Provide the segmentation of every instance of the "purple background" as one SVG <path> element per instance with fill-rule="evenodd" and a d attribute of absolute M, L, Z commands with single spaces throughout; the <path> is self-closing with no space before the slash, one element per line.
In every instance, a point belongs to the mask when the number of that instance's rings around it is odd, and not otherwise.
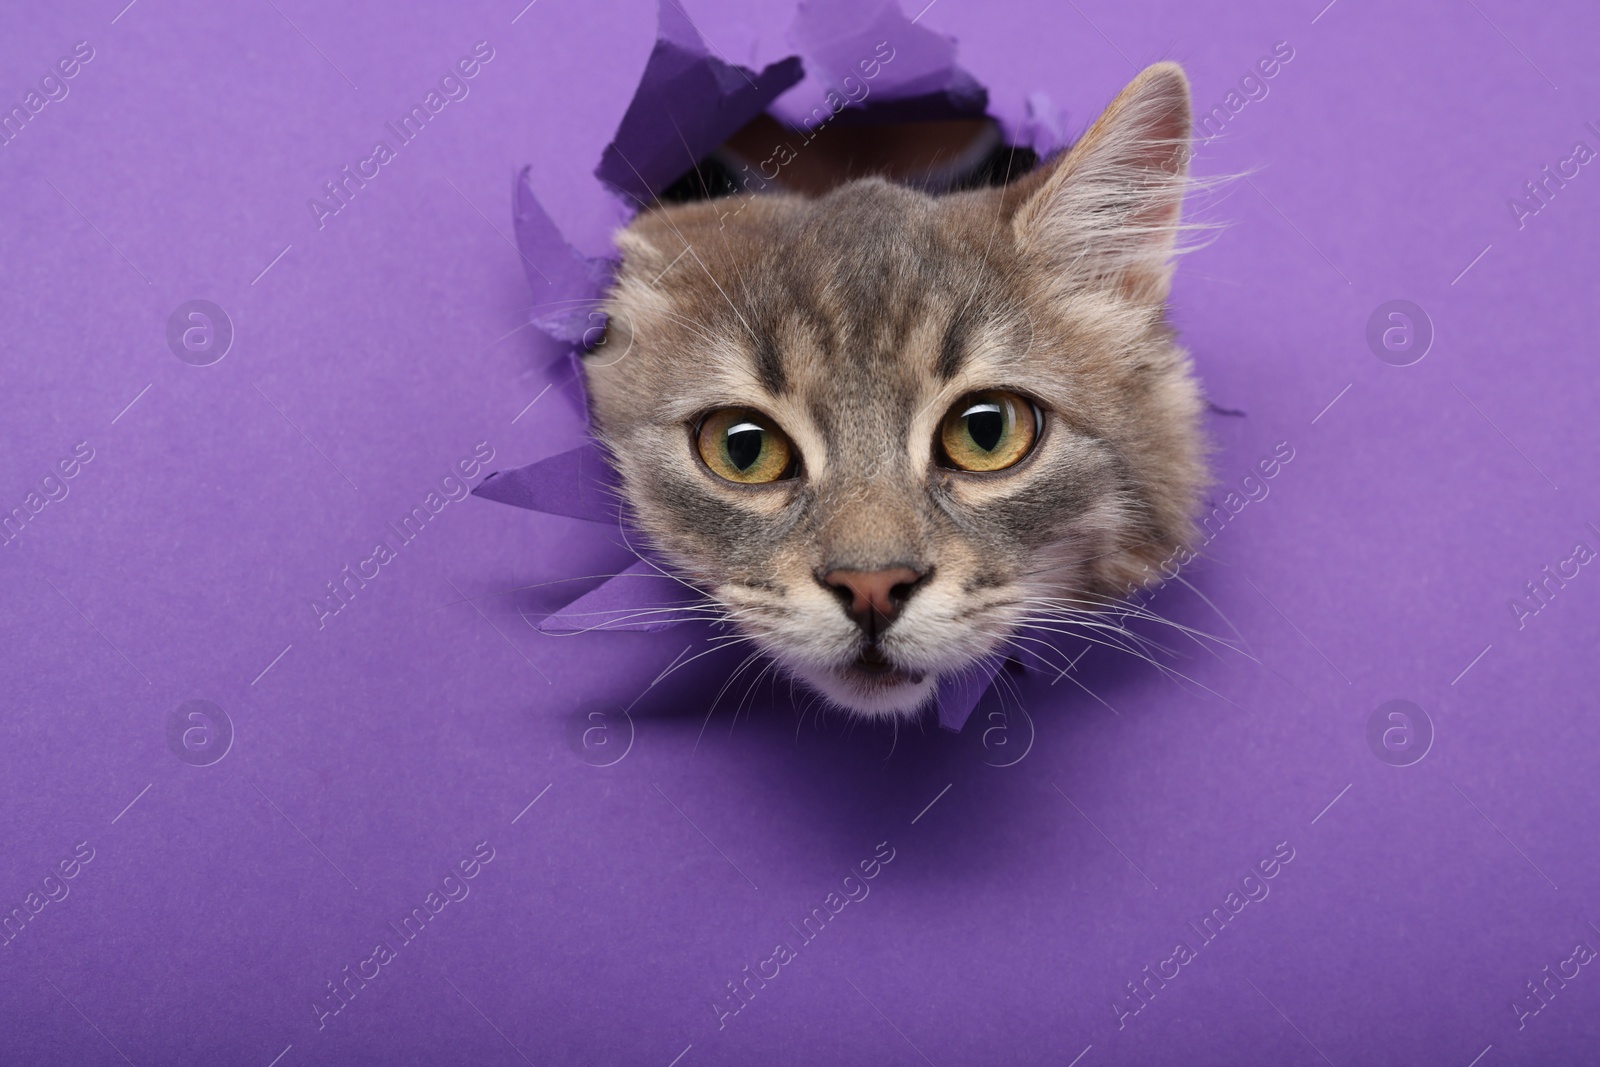
<path fill-rule="evenodd" d="M 1519 1028 L 1514 1002 L 1581 942 L 1600 947 L 1596 679 L 1600 579 L 1586 566 L 1521 627 L 1508 602 L 1581 541 L 1600 549 L 1593 322 L 1600 254 L 1591 163 L 1519 229 L 1506 202 L 1600 124 L 1594 15 L 1581 5 L 1308 3 L 983 4 L 938 0 L 918 24 L 958 39 L 957 57 L 1013 129 L 1040 91 L 1078 132 L 1143 62 L 1182 60 L 1206 111 L 1280 40 L 1296 55 L 1199 155 L 1201 171 L 1244 173 L 1208 212 L 1228 226 L 1179 269 L 1174 313 L 1214 401 L 1246 416 L 1212 418 L 1220 488 L 1286 440 L 1296 456 L 1155 607 L 1215 632 L 1234 625 L 1255 658 L 1188 648 L 1180 681 L 1098 648 L 1061 685 L 1036 672 L 1019 682 L 1026 718 L 989 700 L 960 734 L 801 717 L 784 686 L 736 684 L 706 718 L 738 655 L 712 656 L 647 688 L 702 630 L 549 636 L 536 623 L 631 558 L 595 525 L 473 499 L 451 502 L 320 630 L 310 604 L 484 440 L 507 468 L 573 447 L 582 421 L 561 387 L 563 348 L 526 327 L 531 299 L 510 235 L 512 175 L 519 169 L 573 243 L 599 256 L 621 212 L 590 175 L 632 95 L 657 33 L 651 2 L 462 3 L 440 11 L 286 0 L 238 5 L 112 0 L 3 15 L 0 103 L 9 109 L 80 39 L 96 55 L 1 153 L 0 511 L 10 512 L 82 440 L 95 455 L 0 553 L 0 909 L 18 908 L 79 841 L 95 856 L 0 951 L 0 1063 L 849 1063 L 1542 1064 L 1594 1057 L 1600 971 L 1587 965 Z M 481 39 L 495 59 L 321 230 L 304 204 Z M 495 858 L 320 1031 L 311 1005 L 483 840 Z M 713 1004 L 884 840 L 895 859 L 720 1030 Z M 1282 841 L 1295 859 L 1135 1016 L 1126 989 Z M 757 67 L 788 56 L 792 6 L 684 0 L 705 38 L 733 61 Z M 222 305 L 238 335 L 220 363 L 194 368 L 168 350 L 167 316 L 194 297 Z M 1367 347 L 1367 316 L 1397 297 L 1423 306 L 1438 335 L 1424 360 L 1394 368 Z M 1420 763 L 1390 766 L 1367 743 L 1368 718 L 1391 698 L 1419 704 L 1437 736 Z M 236 735 L 221 761 L 193 767 L 168 746 L 169 718 L 196 698 L 222 707 Z M 575 741 L 599 722 L 613 748 Z"/>

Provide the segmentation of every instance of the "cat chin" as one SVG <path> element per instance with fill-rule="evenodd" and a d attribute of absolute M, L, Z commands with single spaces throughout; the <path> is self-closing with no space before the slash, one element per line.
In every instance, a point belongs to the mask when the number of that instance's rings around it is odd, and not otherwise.
<path fill-rule="evenodd" d="M 930 702 L 937 688 L 938 678 L 930 672 L 916 680 L 893 681 L 880 677 L 864 676 L 856 674 L 846 675 L 824 669 L 791 667 L 794 674 L 838 708 L 869 718 L 910 718 Z"/>

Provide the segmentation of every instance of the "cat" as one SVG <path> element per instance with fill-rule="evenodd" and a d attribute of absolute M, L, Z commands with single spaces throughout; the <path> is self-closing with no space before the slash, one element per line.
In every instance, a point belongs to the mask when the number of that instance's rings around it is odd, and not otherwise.
<path fill-rule="evenodd" d="M 1061 629 L 1156 579 L 1155 567 L 1193 543 L 1196 503 L 1207 478 L 1200 387 L 1165 315 L 1188 168 L 1191 115 L 1188 82 L 1180 66 L 1161 62 L 1137 74 L 1075 145 L 1006 186 L 933 196 L 874 177 L 851 181 L 819 197 L 760 195 L 734 213 L 721 201 L 651 207 L 617 234 L 622 264 L 604 303 L 607 342 L 584 357 L 593 428 L 617 467 L 624 504 L 659 555 L 765 655 L 837 707 L 868 716 L 909 717 L 927 705 L 942 679 L 1000 657 L 1028 654 L 1030 626 Z"/>

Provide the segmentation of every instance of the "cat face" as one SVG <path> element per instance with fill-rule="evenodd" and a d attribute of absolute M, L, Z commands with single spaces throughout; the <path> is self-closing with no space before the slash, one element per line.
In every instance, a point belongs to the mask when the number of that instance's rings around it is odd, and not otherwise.
<path fill-rule="evenodd" d="M 1188 88 L 1180 68 L 1165 63 L 1142 72 L 1072 150 L 1011 186 L 936 198 L 875 179 L 853 182 L 815 200 L 779 195 L 669 207 L 641 214 L 618 238 L 625 259 L 608 302 L 608 341 L 584 362 L 596 430 L 613 455 L 634 520 L 684 578 L 709 594 L 764 653 L 837 705 L 865 714 L 909 714 L 924 705 L 942 678 L 999 654 L 1029 657 L 1028 625 L 1122 595 L 1154 576 L 1154 567 L 1184 546 L 1203 472 L 1198 389 L 1163 317 L 1190 134 Z"/>

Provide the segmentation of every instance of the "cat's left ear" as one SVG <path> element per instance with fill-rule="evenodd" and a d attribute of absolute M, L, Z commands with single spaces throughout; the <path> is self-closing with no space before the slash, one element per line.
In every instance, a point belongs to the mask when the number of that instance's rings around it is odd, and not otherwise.
<path fill-rule="evenodd" d="M 1146 68 L 1119 94 L 1084 136 L 1040 175 L 1030 175 L 1022 192 L 1027 196 L 1012 219 L 1014 237 L 1023 252 L 1042 258 L 1053 280 L 1070 288 L 1097 287 L 1114 290 L 1137 302 L 1161 303 L 1166 300 L 1190 152 L 1191 113 L 1189 85 L 1180 65 L 1166 61 Z"/>

